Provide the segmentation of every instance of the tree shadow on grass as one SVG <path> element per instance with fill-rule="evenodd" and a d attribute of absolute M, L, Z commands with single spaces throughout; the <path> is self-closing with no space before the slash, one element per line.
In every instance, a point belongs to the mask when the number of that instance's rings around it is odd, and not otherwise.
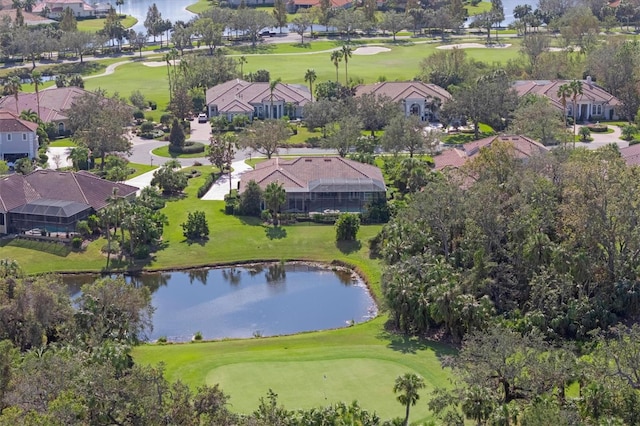
<path fill-rule="evenodd" d="M 281 239 L 286 238 L 287 234 L 287 232 L 285 228 L 278 226 L 276 226 L 272 227 L 269 226 L 265 227 L 265 233 L 268 238 L 272 240 L 275 239 Z"/>
<path fill-rule="evenodd" d="M 248 45 L 244 46 L 240 46 L 234 45 L 233 49 L 241 53 L 250 54 L 267 53 L 271 53 L 275 50 L 277 46 L 273 44 L 257 44 L 254 46 Z"/>
<path fill-rule="evenodd" d="M 209 240 L 208 236 L 203 238 L 195 239 L 185 239 L 181 242 L 184 242 L 188 244 L 190 246 L 193 244 L 197 244 L 201 246 L 202 247 L 204 247 Z"/>
<path fill-rule="evenodd" d="M 344 254 L 350 254 L 356 252 L 357 252 L 362 249 L 362 244 L 360 240 L 356 240 L 358 241 L 337 241 L 336 243 L 336 247 Z"/>
<path fill-rule="evenodd" d="M 442 360 L 456 353 L 455 347 L 442 343 L 415 336 L 413 336 L 389 330 L 389 322 L 386 323 L 385 330 L 378 333 L 377 337 L 382 340 L 388 341 L 387 347 L 395 351 L 405 354 L 415 354 L 419 351 L 432 350 L 438 359 Z"/>

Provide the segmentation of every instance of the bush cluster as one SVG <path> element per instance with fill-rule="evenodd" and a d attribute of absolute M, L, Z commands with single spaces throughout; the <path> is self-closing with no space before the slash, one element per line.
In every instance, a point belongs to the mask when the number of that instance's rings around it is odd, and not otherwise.
<path fill-rule="evenodd" d="M 173 145 L 169 145 L 169 150 L 171 153 L 182 154 L 188 154 L 203 153 L 205 149 L 205 145 L 201 143 L 197 142 L 185 142 L 184 146 L 180 147 Z"/>

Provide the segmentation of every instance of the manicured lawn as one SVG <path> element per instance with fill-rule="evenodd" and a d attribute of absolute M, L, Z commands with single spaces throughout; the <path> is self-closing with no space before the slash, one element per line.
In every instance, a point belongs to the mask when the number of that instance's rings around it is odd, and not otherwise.
<path fill-rule="evenodd" d="M 127 167 L 134 169 L 135 171 L 134 173 L 130 174 L 127 178 L 127 179 L 131 179 L 148 172 L 152 170 L 154 170 L 158 168 L 157 166 L 153 166 L 145 164 L 135 163 L 128 163 Z"/>
<path fill-rule="evenodd" d="M 363 408 L 376 412 L 384 419 L 403 416 L 404 408 L 397 401 L 392 391 L 395 378 L 407 372 L 414 372 L 424 377 L 427 388 L 420 391 L 421 400 L 411 411 L 411 422 L 423 422 L 432 419 L 425 400 L 434 386 L 449 386 L 449 371 L 441 369 L 439 357 L 454 353 L 450 348 L 430 342 L 406 338 L 384 332 L 385 315 L 370 322 L 339 330 L 309 333 L 282 337 L 171 345 L 145 345 L 134 348 L 133 359 L 140 364 L 165 363 L 168 380 L 180 379 L 194 388 L 204 384 L 212 385 L 219 383 L 224 391 L 231 396 L 230 407 L 233 411 L 248 413 L 257 407 L 259 398 L 265 396 L 269 388 L 279 395 L 278 401 L 288 409 L 307 408 L 343 401 L 357 400 Z"/>
<path fill-rule="evenodd" d="M 197 2 L 186 7 L 186 9 L 193 13 L 198 14 L 204 12 L 204 11 L 212 8 L 212 7 L 211 3 L 207 0 L 197 0 Z"/>
<path fill-rule="evenodd" d="M 154 101 L 158 104 L 158 108 L 154 111 L 147 111 L 144 115 L 151 115 L 156 122 L 166 109 L 169 101 L 169 94 L 166 67 L 149 67 L 140 62 L 133 62 L 118 67 L 112 75 L 90 79 L 85 81 L 85 88 L 88 90 L 94 90 L 100 88 L 105 89 L 110 94 L 117 92 L 127 99 L 134 90 L 140 90 L 145 96 L 147 100 Z"/>
<path fill-rule="evenodd" d="M 75 147 L 78 145 L 77 144 L 67 137 L 68 138 L 64 138 L 58 139 L 49 143 L 50 148 L 51 147 Z"/>
<path fill-rule="evenodd" d="M 78 21 L 78 30 L 82 31 L 91 32 L 97 32 L 103 29 L 105 24 L 106 19 L 102 18 L 98 19 L 86 19 Z M 124 28 L 130 28 L 136 24 L 138 20 L 132 16 L 126 16 L 126 17 L 119 19 Z"/>
<path fill-rule="evenodd" d="M 484 12 L 488 12 L 491 8 L 492 5 L 491 2 L 483 1 L 474 6 L 468 5 L 464 7 L 468 10 L 468 15 L 471 16 L 477 15 Z"/>

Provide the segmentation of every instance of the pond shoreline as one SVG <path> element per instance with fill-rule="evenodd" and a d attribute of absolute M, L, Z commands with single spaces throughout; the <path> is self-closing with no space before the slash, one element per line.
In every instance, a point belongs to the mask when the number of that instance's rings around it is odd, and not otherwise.
<path fill-rule="evenodd" d="M 114 274 L 121 274 L 125 276 L 137 276 L 146 273 L 182 272 L 191 270 L 208 268 L 213 269 L 219 269 L 232 266 L 246 267 L 251 265 L 284 263 L 287 264 L 301 264 L 325 267 L 342 268 L 355 274 L 366 286 L 368 291 L 379 309 L 380 305 L 377 294 L 373 291 L 370 278 L 357 266 L 344 261 L 335 259 L 329 262 L 300 259 L 289 259 L 285 260 L 279 259 L 260 259 L 258 260 L 219 262 L 209 264 L 182 266 L 156 269 L 135 269 L 104 271 L 89 270 L 73 271 L 55 271 L 42 273 L 33 275 L 38 275 L 57 274 L 65 276 L 94 275 L 106 276 Z"/>

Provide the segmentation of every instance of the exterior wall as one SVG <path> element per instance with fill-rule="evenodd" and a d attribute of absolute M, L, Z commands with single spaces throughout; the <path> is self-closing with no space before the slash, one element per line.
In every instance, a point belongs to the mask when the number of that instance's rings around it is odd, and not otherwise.
<path fill-rule="evenodd" d="M 56 8 L 62 8 L 62 10 L 66 9 L 67 7 L 70 8 L 76 17 L 87 17 L 94 16 L 94 11 L 91 10 L 89 11 L 84 10 L 84 3 L 80 1 L 76 3 L 60 3 L 53 1 L 49 1 L 45 3 L 51 11 Z M 48 16 L 50 18 L 61 18 L 63 13 L 55 11 L 57 12 L 50 12 Z"/>
<path fill-rule="evenodd" d="M 38 139 L 36 134 L 32 132 L 27 132 L 25 133 L 0 133 L 0 157 L 3 158 L 7 154 L 26 154 L 30 158 L 35 158 L 38 146 Z"/>
<path fill-rule="evenodd" d="M 577 117 L 578 120 L 587 121 L 612 120 L 618 119 L 618 116 L 613 106 L 601 103 L 577 103 L 576 106 L 577 112 L 574 114 L 572 102 L 567 102 L 567 117 Z"/>
<path fill-rule="evenodd" d="M 439 119 L 437 112 L 432 112 L 431 108 L 429 107 L 431 104 L 430 100 L 422 98 L 409 98 L 401 101 L 401 105 L 405 116 L 416 115 L 423 121 L 438 121 Z"/>

